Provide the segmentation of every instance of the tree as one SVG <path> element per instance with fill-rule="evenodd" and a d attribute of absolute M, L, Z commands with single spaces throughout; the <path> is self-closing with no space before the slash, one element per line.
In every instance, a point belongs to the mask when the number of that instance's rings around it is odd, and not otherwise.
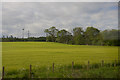
<path fill-rule="evenodd" d="M 119 30 L 111 29 L 113 30 L 105 30 L 101 32 L 101 33 L 103 37 L 103 41 L 104 45 L 116 45 L 116 46 L 120 44 L 119 40 L 118 42 L 119 36 Z"/>
<path fill-rule="evenodd" d="M 100 30 L 96 29 L 98 28 L 91 27 L 87 27 L 87 28 L 85 32 L 85 43 L 91 45 L 95 45 L 98 41 L 99 40 Z"/>
<path fill-rule="evenodd" d="M 13 36 L 11 34 L 9 38 L 13 38 Z"/>
<path fill-rule="evenodd" d="M 46 34 L 47 39 L 45 40 L 48 41 L 55 42 L 56 40 L 58 29 L 57 30 L 54 26 L 48 29 L 44 29 L 46 30 L 44 31 Z"/>
<path fill-rule="evenodd" d="M 81 27 L 77 27 L 73 29 L 73 38 L 74 44 L 79 44 L 77 45 L 84 44 L 84 32 Z"/>
<path fill-rule="evenodd" d="M 72 37 L 71 33 L 63 29 L 63 30 L 58 31 L 57 36 L 57 42 L 64 43 L 69 44 L 67 43 L 72 43 L 71 39 L 72 41 Z"/>

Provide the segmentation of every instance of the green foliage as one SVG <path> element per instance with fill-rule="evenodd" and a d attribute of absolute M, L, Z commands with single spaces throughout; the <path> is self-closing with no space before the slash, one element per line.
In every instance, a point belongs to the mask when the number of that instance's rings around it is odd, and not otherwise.
<path fill-rule="evenodd" d="M 50 36 L 51 35 L 51 31 L 56 33 L 55 34 L 57 33 L 57 36 L 56 37 L 48 36 L 47 37 L 47 41 L 51 42 L 55 42 L 56 41 L 60 43 L 72 44 L 79 45 L 104 45 L 115 46 L 119 46 L 120 44 L 120 42 L 118 40 L 118 34 L 120 34 L 120 31 L 118 30 L 113 29 L 111 30 L 106 30 L 99 32 L 101 31 L 96 28 L 92 27 L 87 27 L 87 28 L 84 32 L 81 27 L 77 27 L 73 29 L 73 35 L 71 35 L 71 33 L 65 30 L 64 29 L 59 31 L 60 30 L 56 30 L 56 28 L 54 27 L 52 27 L 48 29 L 45 30 L 46 34 L 47 32 Z M 57 31 L 55 32 L 54 29 L 55 30 Z M 51 30 L 52 29 L 53 29 L 53 31 Z M 53 39 L 55 40 L 52 40 Z"/>
<path fill-rule="evenodd" d="M 103 38 L 103 45 L 110 45 L 108 46 L 114 45 L 119 46 L 120 45 L 119 38 L 120 33 L 119 35 L 120 31 L 120 30 L 117 30 L 114 29 L 110 30 L 105 30 L 101 32 L 101 34 Z"/>
<path fill-rule="evenodd" d="M 74 38 L 73 36 L 74 42 L 74 44 L 81 45 L 83 45 L 85 41 L 84 36 L 84 32 L 81 27 L 77 27 L 73 29 L 73 34 Z"/>
<path fill-rule="evenodd" d="M 71 41 L 72 37 L 71 33 L 63 29 L 63 30 L 58 31 L 57 36 L 57 42 L 69 44 L 68 43 Z"/>
<path fill-rule="evenodd" d="M 20 38 L 12 37 L 14 38 L 8 37 L 4 37 L 3 35 L 2 42 L 22 42 L 35 41 L 33 42 L 37 41 L 42 42 L 46 42 L 46 37 L 34 37 L 24 38 Z"/>
<path fill-rule="evenodd" d="M 58 28 L 57 30 L 54 26 L 52 27 L 48 28 L 50 29 L 45 29 L 44 33 L 45 32 L 46 33 L 46 37 L 47 37 L 46 41 L 53 42 L 57 41 L 56 40 L 56 35 L 57 37 Z"/>
<path fill-rule="evenodd" d="M 96 28 L 92 27 L 87 27 L 86 31 L 85 32 L 85 40 L 86 42 L 85 43 L 89 45 L 94 45 L 98 42 L 99 38 L 98 37 L 100 32 L 101 31 Z"/>
<path fill-rule="evenodd" d="M 100 31 L 99 29 L 92 27 L 87 27 L 87 28 L 84 32 L 81 27 L 77 27 L 73 29 L 73 34 L 63 29 L 64 30 L 60 30 L 60 31 L 53 26 L 53 27 L 48 28 L 50 29 L 45 29 L 46 37 L 40 37 L 36 38 L 38 37 L 21 38 L 17 38 L 12 36 L 13 35 L 9 36 L 4 36 L 3 34 L 2 41 L 3 42 L 10 42 L 23 41 L 21 42 L 25 41 L 23 42 L 28 41 L 39 41 L 46 42 L 44 41 L 49 42 L 56 42 L 68 44 L 83 45 L 100 45 L 104 46 L 102 45 L 113 46 L 119 46 L 120 44 L 119 40 L 120 40 L 119 34 L 120 36 L 120 30 L 114 30 L 116 29 L 108 30 Z"/>

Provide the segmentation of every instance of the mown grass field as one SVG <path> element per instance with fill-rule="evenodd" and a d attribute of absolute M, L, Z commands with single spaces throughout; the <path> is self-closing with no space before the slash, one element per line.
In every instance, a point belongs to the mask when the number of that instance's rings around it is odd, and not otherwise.
<path fill-rule="evenodd" d="M 78 64 L 86 64 L 88 60 L 92 63 L 97 63 L 102 61 L 100 60 L 104 60 L 106 62 L 110 62 L 116 59 L 118 59 L 118 47 L 108 46 L 97 46 L 79 45 L 70 45 L 57 43 L 47 42 L 3 42 L 2 45 L 2 54 L 3 64 L 6 68 L 7 69 L 16 69 L 25 67 L 26 69 L 30 64 L 34 65 L 45 66 L 51 65 L 53 62 L 57 64 L 65 64 L 63 65 L 71 64 L 72 60 L 73 61 Z"/>
<path fill-rule="evenodd" d="M 87 64 L 88 60 L 90 61 L 90 64 L 96 63 L 100 63 L 102 59 L 103 60 L 107 63 L 113 62 L 113 61 L 118 59 L 118 47 L 112 46 L 97 46 L 79 45 L 72 45 L 56 43 L 48 42 L 3 42 L 2 45 L 2 62 L 4 67 L 5 65 L 5 70 L 7 71 L 23 69 L 29 69 L 29 65 L 31 64 L 34 66 L 32 67 L 37 66 L 41 67 L 45 66 L 48 67 L 52 66 L 53 61 L 57 67 L 57 65 L 63 66 L 61 65 L 71 65 L 72 61 L 74 61 L 76 65 L 77 64 Z"/>

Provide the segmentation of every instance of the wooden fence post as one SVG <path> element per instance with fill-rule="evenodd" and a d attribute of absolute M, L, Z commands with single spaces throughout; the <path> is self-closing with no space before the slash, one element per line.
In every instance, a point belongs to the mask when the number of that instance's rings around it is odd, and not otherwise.
<path fill-rule="evenodd" d="M 4 69 L 5 69 L 3 65 L 2 74 L 2 80 L 3 80 L 5 73 L 4 74 Z"/>
<path fill-rule="evenodd" d="M 32 66 L 30 63 L 30 69 L 29 74 L 29 78 L 31 78 Z"/>
<path fill-rule="evenodd" d="M 53 73 L 54 71 L 54 62 L 53 64 Z"/>
<path fill-rule="evenodd" d="M 90 61 L 88 61 L 87 70 L 89 70 Z"/>
<path fill-rule="evenodd" d="M 103 68 L 104 64 L 104 60 L 102 60 L 101 65 Z"/>
<path fill-rule="evenodd" d="M 74 71 L 74 60 L 72 63 L 72 71 Z"/>

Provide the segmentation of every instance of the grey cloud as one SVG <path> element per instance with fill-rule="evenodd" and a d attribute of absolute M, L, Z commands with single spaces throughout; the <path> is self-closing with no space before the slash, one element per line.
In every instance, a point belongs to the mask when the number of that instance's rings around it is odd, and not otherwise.
<path fill-rule="evenodd" d="M 68 2 L 60 3 L 52 2 L 54 3 L 46 2 L 30 2 L 32 3 L 26 2 L 12 2 L 14 3 L 6 2 L 8 3 L 3 3 L 3 7 L 2 9 L 3 15 L 2 13 L 3 21 L 2 19 L 3 25 L 3 34 L 8 35 L 12 34 L 13 35 L 17 37 L 21 37 L 22 28 L 26 27 L 25 28 L 25 33 L 27 37 L 27 33 L 28 29 L 31 33 L 31 36 L 45 36 L 44 29 L 54 26 L 58 28 L 59 29 L 66 29 L 70 31 L 75 27 L 83 27 L 84 29 L 88 26 L 93 26 L 99 28 L 100 30 L 109 29 L 117 29 L 118 25 L 117 27 L 117 16 L 118 18 L 117 11 L 117 2 L 105 3 L 106 2 L 100 3 L 93 2 L 89 3 L 79 2 L 72 3 Z"/>

